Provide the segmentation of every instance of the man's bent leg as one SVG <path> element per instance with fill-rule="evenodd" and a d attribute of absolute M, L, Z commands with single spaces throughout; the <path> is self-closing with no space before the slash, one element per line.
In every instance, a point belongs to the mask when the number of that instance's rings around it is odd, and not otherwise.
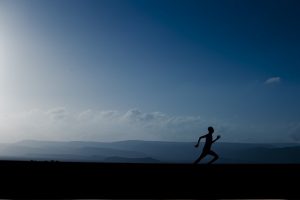
<path fill-rule="evenodd" d="M 202 160 L 208 153 L 204 151 L 203 151 L 199 158 L 193 163 L 196 164 Z"/>
<path fill-rule="evenodd" d="M 219 157 L 214 151 L 209 151 L 209 153 L 207 154 L 214 156 L 214 158 L 207 164 L 211 164 L 216 161 Z"/>

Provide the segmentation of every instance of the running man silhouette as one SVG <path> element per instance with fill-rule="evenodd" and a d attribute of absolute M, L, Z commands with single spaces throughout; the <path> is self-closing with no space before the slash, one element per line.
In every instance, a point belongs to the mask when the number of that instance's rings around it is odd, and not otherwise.
<path fill-rule="evenodd" d="M 199 137 L 197 144 L 195 146 L 197 149 L 199 146 L 200 141 L 203 137 L 204 138 L 206 139 L 204 147 L 202 153 L 198 159 L 193 163 L 196 164 L 202 160 L 202 159 L 208 155 L 211 155 L 215 157 L 207 164 L 210 164 L 217 160 L 219 157 L 215 152 L 211 150 L 211 148 L 212 144 L 218 140 L 221 136 L 219 134 L 215 140 L 211 139 L 213 138 L 212 135 L 214 132 L 214 131 L 213 127 L 208 127 L 208 134 L 202 135 L 204 136 Z"/>

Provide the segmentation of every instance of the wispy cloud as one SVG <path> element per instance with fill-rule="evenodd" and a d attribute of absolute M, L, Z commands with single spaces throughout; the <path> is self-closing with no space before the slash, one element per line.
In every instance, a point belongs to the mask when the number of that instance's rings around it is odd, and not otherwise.
<path fill-rule="evenodd" d="M 281 82 L 281 78 L 279 77 L 272 77 L 268 78 L 265 82 L 265 84 L 276 84 Z"/>
<path fill-rule="evenodd" d="M 6 136 L 1 135 L 1 141 L 8 140 L 13 141 L 17 140 L 30 139 L 59 140 L 90 140 L 94 141 L 129 140 L 133 139 L 142 140 L 159 140 L 182 141 L 189 141 L 193 140 L 206 131 L 208 126 L 214 126 L 218 132 L 224 130 L 223 124 L 219 123 L 214 120 L 209 120 L 200 116 L 180 116 L 170 115 L 160 112 L 143 112 L 138 109 L 131 109 L 125 112 L 110 110 L 112 111 L 99 111 L 91 109 L 85 110 L 78 112 L 71 112 L 64 107 L 59 107 L 43 111 L 37 109 L 30 111 L 1 117 L 0 132 L 5 133 Z"/>
<path fill-rule="evenodd" d="M 291 123 L 288 128 L 288 131 L 290 135 L 291 139 L 293 139 L 295 141 L 299 142 L 300 140 L 300 122 L 296 123 Z"/>
<path fill-rule="evenodd" d="M 57 107 L 59 108 L 55 108 L 51 109 L 45 113 L 49 116 L 49 117 L 56 120 L 60 120 L 66 118 L 67 114 L 68 114 L 66 108 L 64 107 Z"/>

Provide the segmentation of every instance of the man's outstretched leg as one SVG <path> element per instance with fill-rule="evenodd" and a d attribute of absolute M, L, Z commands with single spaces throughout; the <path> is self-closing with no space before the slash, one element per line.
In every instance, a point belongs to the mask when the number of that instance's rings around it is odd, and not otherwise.
<path fill-rule="evenodd" d="M 202 154 L 200 156 L 194 163 L 195 164 L 199 163 L 207 154 L 206 152 L 202 152 Z"/>
<path fill-rule="evenodd" d="M 209 151 L 209 153 L 207 154 L 214 156 L 214 158 L 207 164 L 211 164 L 216 161 L 219 157 L 214 151 Z"/>

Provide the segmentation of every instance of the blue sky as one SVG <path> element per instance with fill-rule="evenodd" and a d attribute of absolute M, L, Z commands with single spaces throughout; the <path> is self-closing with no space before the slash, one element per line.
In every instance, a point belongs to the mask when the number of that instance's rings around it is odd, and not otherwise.
<path fill-rule="evenodd" d="M 225 141 L 248 142 L 274 142 L 297 141 L 300 137 L 300 70 L 299 65 L 300 39 L 299 1 L 262 1 L 254 0 L 232 1 L 200 1 L 154 0 L 150 1 L 136 0 L 76 0 L 72 1 L 62 0 L 42 1 L 38 0 L 18 1 L 0 1 L 0 38 L 1 44 L 0 69 L 1 93 L 0 109 L 2 122 L 2 140 L 11 141 L 21 139 L 40 138 L 70 140 L 97 140 L 140 139 L 189 141 L 194 139 L 210 125 L 216 126 Z M 73 129 L 74 124 L 83 123 L 78 117 L 87 114 L 90 120 L 84 122 L 84 126 Z M 36 125 L 37 118 L 43 121 Z M 102 121 L 107 112 L 109 117 Z"/>

